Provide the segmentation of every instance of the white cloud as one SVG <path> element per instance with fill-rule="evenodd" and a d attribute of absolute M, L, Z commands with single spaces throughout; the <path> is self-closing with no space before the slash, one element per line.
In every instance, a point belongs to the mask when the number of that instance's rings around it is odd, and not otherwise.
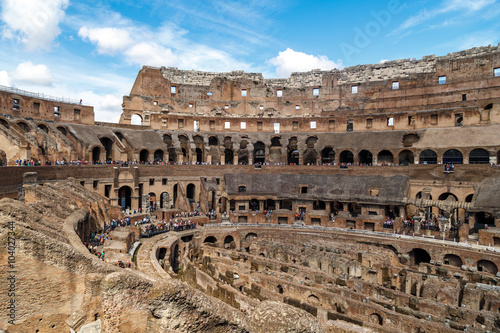
<path fill-rule="evenodd" d="M 135 45 L 129 49 L 125 51 L 125 54 L 131 62 L 137 64 L 141 65 L 162 66 L 177 66 L 179 63 L 179 59 L 173 54 L 172 50 L 164 47 L 154 42 L 142 42 Z"/>
<path fill-rule="evenodd" d="M 52 74 L 47 66 L 42 64 L 38 65 L 34 65 L 31 61 L 27 61 L 18 65 L 15 71 L 11 73 L 12 80 L 18 83 L 23 83 L 46 86 L 51 86 L 55 81 Z"/>
<path fill-rule="evenodd" d="M 51 46 L 53 41 L 60 33 L 59 24 L 65 15 L 65 11 L 69 4 L 69 0 L 53 0 L 49 1 L 43 0 L 1 0 L 2 9 L 1 18 L 3 22 L 2 36 L 5 38 L 17 38 L 31 51 L 41 49 L 48 50 Z"/>
<path fill-rule="evenodd" d="M 85 26 L 80 28 L 78 34 L 83 40 L 87 39 L 94 44 L 97 44 L 97 49 L 99 53 L 104 54 L 108 54 L 112 55 L 118 52 L 123 50 L 133 42 L 129 32 L 125 29 L 119 28 L 112 28 L 108 27 L 104 28 L 89 28 Z"/>
<path fill-rule="evenodd" d="M 381 59 L 379 62 L 379 64 L 381 64 L 385 63 L 389 61 L 388 59 Z"/>
<path fill-rule="evenodd" d="M 8 74 L 7 71 L 3 70 L 1 71 L 0 72 L 0 85 L 7 86 L 11 86 L 11 82 Z"/>
<path fill-rule="evenodd" d="M 279 77 L 288 77 L 293 72 L 302 72 L 317 69 L 327 70 L 342 67 L 340 60 L 338 64 L 333 61 L 329 60 L 327 56 L 322 55 L 316 56 L 307 54 L 302 52 L 298 52 L 288 48 L 284 51 L 280 52 L 278 56 L 268 60 L 268 63 L 276 67 L 276 75 Z"/>

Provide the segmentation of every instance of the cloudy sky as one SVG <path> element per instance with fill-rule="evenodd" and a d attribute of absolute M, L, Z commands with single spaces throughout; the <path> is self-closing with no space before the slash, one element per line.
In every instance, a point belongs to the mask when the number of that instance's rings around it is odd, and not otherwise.
<path fill-rule="evenodd" d="M 404 58 L 420 58 L 426 55 L 441 55 L 477 46 L 496 45 L 500 40 L 500 0 L 401 0 L 373 1 L 254 0 L 152 0 L 146 1 L 128 0 L 97 1 L 93 0 L 0 0 L 0 84 L 49 95 L 80 100 L 95 107 L 96 120 L 117 122 L 121 113 L 122 97 L 129 93 L 138 72 L 143 65 L 174 67 L 187 70 L 218 71 L 244 70 L 248 72 L 262 72 L 266 78 L 289 76 L 291 72 L 320 68 L 324 70 Z"/>

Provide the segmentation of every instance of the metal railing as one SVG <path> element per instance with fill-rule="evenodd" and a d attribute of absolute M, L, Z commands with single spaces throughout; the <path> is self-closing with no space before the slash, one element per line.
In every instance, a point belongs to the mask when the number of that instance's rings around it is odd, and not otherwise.
<path fill-rule="evenodd" d="M 0 91 L 4 91 L 7 92 L 21 95 L 31 97 L 57 102 L 80 105 L 81 104 L 79 100 L 66 98 L 61 98 L 43 94 L 41 93 L 36 93 L 23 90 L 17 88 L 0 85 Z"/>

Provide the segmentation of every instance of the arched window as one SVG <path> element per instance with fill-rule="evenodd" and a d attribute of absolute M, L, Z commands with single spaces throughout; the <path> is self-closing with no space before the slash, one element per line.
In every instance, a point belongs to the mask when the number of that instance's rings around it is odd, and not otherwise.
<path fill-rule="evenodd" d="M 422 164 L 437 164 L 437 154 L 432 150 L 425 150 L 421 152 L 419 156 L 419 162 Z"/>
<path fill-rule="evenodd" d="M 462 164 L 463 162 L 463 156 L 461 152 L 455 149 L 449 149 L 451 150 L 447 150 L 443 155 L 443 164 Z"/>
<path fill-rule="evenodd" d="M 489 164 L 489 154 L 486 150 L 481 148 L 477 148 L 477 149 L 472 150 L 469 155 L 469 164 Z"/>

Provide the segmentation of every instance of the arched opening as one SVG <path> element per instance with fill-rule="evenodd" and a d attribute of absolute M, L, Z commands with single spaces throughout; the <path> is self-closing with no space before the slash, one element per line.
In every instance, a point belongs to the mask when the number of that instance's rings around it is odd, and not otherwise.
<path fill-rule="evenodd" d="M 230 149 L 225 149 L 224 153 L 225 157 L 225 164 L 228 165 L 233 165 L 234 163 L 234 155 L 232 150 Z"/>
<path fill-rule="evenodd" d="M 148 194 L 149 198 L 149 206 L 151 211 L 154 211 L 156 208 L 156 194 L 153 192 L 151 192 Z"/>
<path fill-rule="evenodd" d="M 209 244 L 216 245 L 217 243 L 217 238 L 213 236 L 209 236 L 207 237 L 206 237 L 203 243 L 207 243 Z"/>
<path fill-rule="evenodd" d="M 159 150 L 161 149 L 154 151 L 154 161 L 157 162 L 162 162 L 164 157 L 164 153 L 163 150 Z"/>
<path fill-rule="evenodd" d="M 463 157 L 461 152 L 455 149 L 449 149 L 451 150 L 447 150 L 443 155 L 443 164 L 462 164 L 463 162 Z"/>
<path fill-rule="evenodd" d="M 335 161 L 335 153 L 332 147 L 326 147 L 321 151 L 322 164 L 333 164 Z"/>
<path fill-rule="evenodd" d="M 424 164 L 437 164 L 437 154 L 432 150 L 425 150 L 421 152 L 419 156 L 419 163 Z"/>
<path fill-rule="evenodd" d="M 472 202 L 473 196 L 475 194 L 470 194 L 466 196 L 465 201 L 466 202 Z"/>
<path fill-rule="evenodd" d="M 172 138 L 170 134 L 164 134 L 163 137 L 163 141 L 168 148 L 169 148 L 173 147 L 173 143 Z"/>
<path fill-rule="evenodd" d="M 275 137 L 271 138 L 271 147 L 281 147 L 280 138 L 278 137 Z"/>
<path fill-rule="evenodd" d="M 216 136 L 210 136 L 209 139 L 209 146 L 218 146 L 218 140 Z"/>
<path fill-rule="evenodd" d="M 164 209 L 169 209 L 170 196 L 168 192 L 162 192 L 160 196 L 160 207 Z"/>
<path fill-rule="evenodd" d="M 264 203 L 264 210 L 268 210 L 267 211 L 271 210 L 275 210 L 277 208 L 275 208 L 276 206 L 275 201 L 271 199 L 267 199 Z"/>
<path fill-rule="evenodd" d="M 260 204 L 259 200 L 255 199 L 251 199 L 249 202 L 249 209 L 253 211 L 258 211 L 260 208 Z"/>
<path fill-rule="evenodd" d="M 171 254 L 170 262 L 172 270 L 175 272 L 173 273 L 178 273 L 180 270 L 180 259 L 179 261 L 180 256 L 179 245 L 177 244 L 176 243 Z"/>
<path fill-rule="evenodd" d="M 196 159 L 198 164 L 199 162 L 199 164 L 203 163 L 203 153 L 202 149 L 198 148 L 196 148 Z"/>
<path fill-rule="evenodd" d="M 418 248 L 416 248 L 409 252 L 410 260 L 410 264 L 415 266 L 420 264 L 421 263 L 430 263 L 431 258 L 429 254 L 426 250 Z"/>
<path fill-rule="evenodd" d="M 131 124 L 134 125 L 142 125 L 142 118 L 141 116 L 137 114 L 133 114 L 131 117 Z"/>
<path fill-rule="evenodd" d="M 229 249 L 234 249 L 236 246 L 233 236 L 229 235 L 224 238 L 224 248 Z"/>
<path fill-rule="evenodd" d="M 100 147 L 94 147 L 92 151 L 92 161 L 95 163 L 100 161 Z"/>
<path fill-rule="evenodd" d="M 189 200 L 190 203 L 195 202 L 195 185 L 191 183 L 187 185 L 186 195 Z"/>
<path fill-rule="evenodd" d="M 372 313 L 369 317 L 368 321 L 373 324 L 378 325 L 383 325 L 383 319 L 380 315 L 376 313 Z"/>
<path fill-rule="evenodd" d="M 264 164 L 265 162 L 265 144 L 259 141 L 254 146 L 254 164 Z"/>
<path fill-rule="evenodd" d="M 318 154 L 316 150 L 313 148 L 308 148 L 304 151 L 303 156 L 303 164 L 306 165 L 316 165 L 317 163 L 318 158 Z"/>
<path fill-rule="evenodd" d="M 45 132 L 46 133 L 50 132 L 49 131 L 46 125 L 42 124 L 40 124 L 36 127 L 39 129 Z"/>
<path fill-rule="evenodd" d="M 479 148 L 475 148 L 477 149 L 472 150 L 469 155 L 469 164 L 489 164 L 489 153 L 485 149 Z"/>
<path fill-rule="evenodd" d="M 414 155 L 412 151 L 408 150 L 404 150 L 399 153 L 399 164 L 402 165 L 407 165 L 414 164 Z"/>
<path fill-rule="evenodd" d="M 131 195 L 132 191 L 130 187 L 128 186 L 124 186 L 119 189 L 118 194 L 118 202 L 119 204 L 122 208 L 124 210 L 131 207 Z"/>
<path fill-rule="evenodd" d="M 298 150 L 298 142 L 296 137 L 289 138 L 289 142 L 287 147 L 288 157 L 288 164 L 291 165 L 297 165 L 299 164 L 299 160 L 300 154 Z"/>
<path fill-rule="evenodd" d="M 106 155 L 105 157 L 105 161 L 109 161 L 112 160 L 112 151 L 113 141 L 110 139 L 106 137 L 103 137 L 99 139 L 105 150 Z"/>
<path fill-rule="evenodd" d="M 352 152 L 348 150 L 345 150 L 341 152 L 339 158 L 339 163 L 345 164 L 354 163 L 354 156 Z"/>
<path fill-rule="evenodd" d="M 24 133 L 25 131 L 25 133 L 30 131 L 30 127 L 24 122 L 21 121 L 16 123 L 20 128 Z"/>
<path fill-rule="evenodd" d="M 325 202 L 320 200 L 317 200 L 313 202 L 313 210 L 326 210 L 326 204 Z"/>
<path fill-rule="evenodd" d="M 279 286 L 278 284 L 277 289 L 278 294 L 283 294 L 284 292 L 284 290 L 282 286 L 280 284 Z"/>
<path fill-rule="evenodd" d="M 446 254 L 444 257 L 444 264 L 453 266 L 457 267 L 461 267 L 463 264 L 463 263 L 462 259 L 458 256 L 454 254 Z"/>
<path fill-rule="evenodd" d="M 291 212 L 292 208 L 292 201 L 287 199 L 283 200 L 281 200 L 280 203 L 280 208 L 283 209 L 290 210 Z"/>
<path fill-rule="evenodd" d="M 421 191 L 416 194 L 416 199 L 422 199 L 423 197 L 423 192 Z M 432 195 L 429 194 L 428 198 L 426 198 L 424 199 L 432 200 Z"/>
<path fill-rule="evenodd" d="M 486 260 L 481 260 L 477 262 L 477 269 L 479 272 L 483 272 L 493 274 L 493 275 L 497 274 L 498 270 L 497 266 L 492 261 Z"/>
<path fill-rule="evenodd" d="M 393 163 L 394 159 L 393 155 L 390 151 L 386 150 L 382 150 L 382 151 L 378 153 L 377 158 L 379 164 L 382 163 Z"/>
<path fill-rule="evenodd" d="M 373 157 L 371 152 L 367 150 L 361 150 L 359 154 L 358 155 L 358 159 L 360 164 L 368 165 L 372 165 L 373 161 Z"/>
<path fill-rule="evenodd" d="M 256 233 L 248 233 L 245 237 L 245 241 L 250 243 L 256 240 L 257 238 L 258 240 L 258 237 Z"/>
<path fill-rule="evenodd" d="M 58 125 L 57 129 L 62 135 L 67 136 L 67 131 L 65 127 L 59 126 Z"/>
<path fill-rule="evenodd" d="M 438 200 L 449 201 L 458 201 L 458 199 L 454 194 L 449 192 L 446 192 L 442 194 L 438 197 Z"/>
<path fill-rule="evenodd" d="M 316 295 L 312 294 L 308 296 L 308 301 L 309 303 L 318 304 L 320 302 L 318 297 Z"/>
<path fill-rule="evenodd" d="M 247 147 L 248 143 L 246 140 L 242 140 L 240 143 L 240 148 L 238 154 L 238 163 L 240 164 L 247 165 L 249 162 L 249 153 Z"/>
<path fill-rule="evenodd" d="M 145 149 L 144 149 L 140 151 L 140 162 L 148 162 L 149 160 L 149 151 Z"/>
<path fill-rule="evenodd" d="M 5 119 L 1 119 L 0 117 L 0 125 L 1 125 L 8 129 L 10 128 L 9 124 Z"/>

